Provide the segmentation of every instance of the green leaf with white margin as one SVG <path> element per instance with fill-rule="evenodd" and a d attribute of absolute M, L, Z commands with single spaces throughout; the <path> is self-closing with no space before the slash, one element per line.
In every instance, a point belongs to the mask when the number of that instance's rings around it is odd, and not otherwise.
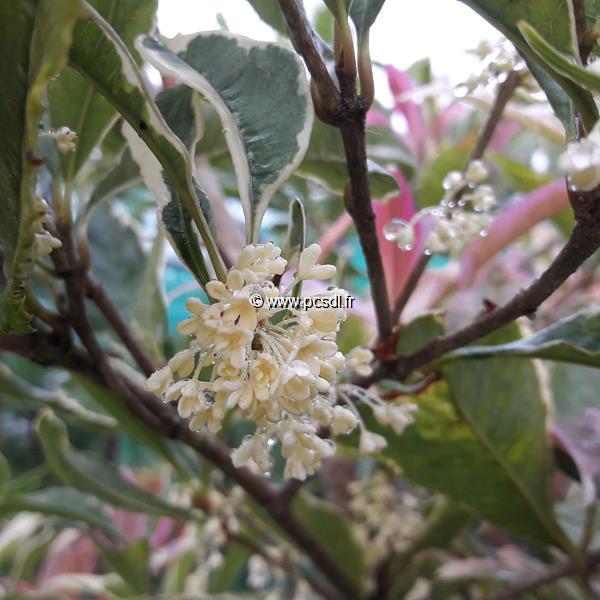
<path fill-rule="evenodd" d="M 297 169 L 296 174 L 302 177 L 316 181 L 331 192 L 341 195 L 343 194 L 349 179 L 343 144 L 338 129 L 316 120 L 314 124 L 309 146 L 304 159 Z M 399 194 L 399 188 L 396 179 L 382 167 L 373 161 L 367 161 L 370 191 L 373 198 L 383 201 Z"/>
<path fill-rule="evenodd" d="M 273 195 L 298 166 L 308 146 L 313 119 L 312 103 L 303 65 L 294 53 L 281 45 L 256 41 L 226 32 L 211 32 L 188 36 L 178 36 L 169 42 L 169 49 L 156 40 L 148 37 L 138 39 L 137 47 L 143 57 L 162 73 L 176 78 L 203 95 L 214 107 L 220 116 L 236 174 L 240 197 L 245 215 L 248 241 L 257 241 L 262 218 Z"/>
<path fill-rule="evenodd" d="M 481 15 L 512 42 L 519 49 L 542 88 L 546 93 L 557 115 L 561 119 L 570 139 L 574 134 L 574 117 L 576 109 L 582 114 L 586 126 L 591 127 L 599 115 L 591 95 L 573 84 L 551 68 L 534 53 L 524 39 L 517 25 L 521 21 L 525 21 L 536 27 L 539 31 L 558 52 L 566 54 L 572 62 L 580 62 L 577 44 L 572 0 L 539 0 L 532 2 L 521 0 L 461 0 Z M 558 83 L 562 90 L 549 83 L 548 76 Z"/>
<path fill-rule="evenodd" d="M 9 494 L 0 504 L 0 517 L 7 517 L 24 512 L 30 512 L 63 518 L 72 521 L 85 524 L 95 530 L 101 531 L 115 540 L 122 540 L 122 534 L 115 526 L 102 505 L 96 498 L 68 487 L 51 487 L 25 494 L 15 493 Z"/>
<path fill-rule="evenodd" d="M 465 347 L 454 351 L 446 355 L 441 359 L 444 363 L 456 360 L 471 359 L 513 357 L 538 358 L 560 362 L 573 363 L 586 366 L 600 368 L 600 306 L 595 306 L 580 311 L 537 332 L 527 337 L 507 343 L 495 345 L 477 345 Z"/>
<path fill-rule="evenodd" d="M 109 24 L 92 7 L 85 5 L 90 20 L 80 25 L 81 29 L 71 48 L 70 64 L 89 80 L 95 87 L 118 111 L 138 134 L 160 165 L 158 169 L 156 162 L 142 162 L 142 173 L 145 180 L 156 197 L 167 227 L 172 227 L 175 231 L 170 233 L 170 239 L 176 242 L 176 249 L 199 280 L 205 283 L 210 276 L 196 241 L 193 224 L 204 242 L 213 267 L 218 278 L 224 280 L 226 276 L 226 270 L 209 226 L 209 216 L 202 211 L 207 210 L 207 202 L 193 175 L 191 158 L 185 146 L 169 128 L 148 91 L 143 77 L 134 59 L 123 42 Z M 100 40 L 108 42 L 102 55 L 97 57 L 92 49 Z"/>
<path fill-rule="evenodd" d="M 42 118 L 48 83 L 65 65 L 75 22 L 82 12 L 81 5 L 77 0 L 22 0 L 16 3 L 0 2 L 0 36 L 2 96 L 0 103 L 0 122 L 3 140 L 0 156 L 0 247 L 7 279 L 6 287 L 0 294 L 0 335 L 12 332 L 31 332 L 30 318 L 25 309 L 25 283 L 33 268 L 34 229 L 32 225 L 36 216 L 33 201 L 37 178 L 37 166 L 34 159 L 38 152 L 39 124 Z"/>
<path fill-rule="evenodd" d="M 568 55 L 560 52 L 554 47 L 533 27 L 528 23 L 524 21 L 519 23 L 519 28 L 521 32 L 534 52 L 547 64 L 559 73 L 573 82 L 594 92 L 600 92 L 600 76 L 573 62 Z"/>
<path fill-rule="evenodd" d="M 71 68 L 67 68 L 49 87 L 49 109 L 51 126 L 56 129 L 65 125 L 79 135 L 76 150 L 62 157 L 61 162 L 65 179 L 70 182 L 86 162 L 92 150 L 99 144 L 118 117 L 117 111 L 84 77 Z M 158 2 L 154 0 L 88 0 L 90 4 L 102 15 L 118 34 L 130 51 L 134 51 L 133 44 L 137 35 L 150 33 L 154 26 L 154 20 Z M 92 46 L 92 55 L 100 56 L 107 50 L 108 41 L 100 38 Z M 74 35 L 75 41 L 80 34 L 86 36 L 86 27 L 84 22 L 75 27 Z"/>
<path fill-rule="evenodd" d="M 191 512 L 171 505 L 150 493 L 132 484 L 122 476 L 114 465 L 98 457 L 76 451 L 70 445 L 65 425 L 49 410 L 44 410 L 38 419 L 36 427 L 48 465 L 55 475 L 69 485 L 81 491 L 89 493 L 99 499 L 126 510 L 184 519 L 190 519 Z"/>

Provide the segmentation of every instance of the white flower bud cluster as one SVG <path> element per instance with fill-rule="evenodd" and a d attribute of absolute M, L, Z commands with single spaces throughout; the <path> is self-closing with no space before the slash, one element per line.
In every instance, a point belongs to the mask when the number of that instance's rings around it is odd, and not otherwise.
<path fill-rule="evenodd" d="M 291 286 L 283 291 L 273 284 L 272 278 L 283 274 L 287 266 L 279 248 L 270 244 L 246 246 L 228 274 L 226 282 L 210 281 L 205 289 L 214 302 L 205 304 L 196 298 L 189 299 L 186 305 L 192 316 L 177 325 L 180 333 L 191 338 L 190 346 L 173 357 L 165 367 L 152 374 L 146 384 L 148 389 L 163 396 L 164 400 L 177 402 L 179 415 L 190 420 L 189 427 L 194 431 L 206 426 L 214 433 L 219 430 L 228 411 L 237 409 L 241 416 L 254 422 L 258 428 L 232 452 L 233 463 L 268 475 L 271 465 L 271 447 L 278 439 L 285 462 L 284 478 L 304 479 L 315 472 L 323 458 L 330 456 L 336 451 L 333 441 L 321 439 L 317 434 L 318 425 L 330 426 L 338 433 L 350 431 L 356 424 L 356 419 L 335 405 L 335 383 L 346 362 L 336 343 L 337 332 L 346 315 L 345 308 L 310 308 L 306 310 L 271 308 L 266 300 L 259 309 L 250 299 L 257 294 L 266 299 L 284 296 L 303 279 L 327 279 L 335 275 L 335 266 L 317 264 L 321 249 L 316 243 L 305 249 L 299 257 L 299 267 Z M 351 357 L 350 364 L 365 373 L 371 356 L 367 351 L 357 351 Z M 332 287 L 327 293 L 335 296 L 346 292 Z"/>
<path fill-rule="evenodd" d="M 49 133 L 49 136 L 55 140 L 58 151 L 62 154 L 67 154 L 73 152 L 76 148 L 76 143 L 78 140 L 78 134 L 67 127 L 63 126 L 56 130 Z"/>
<path fill-rule="evenodd" d="M 393 241 L 401 248 L 407 251 L 412 250 L 415 238 L 415 227 L 423 218 L 433 219 L 433 224 L 425 243 L 425 254 L 439 253 L 457 255 L 476 235 L 485 236 L 491 220 L 490 212 L 496 205 L 496 199 L 492 187 L 481 183 L 488 177 L 488 170 L 480 159 L 470 162 L 465 172 L 453 171 L 448 173 L 443 182 L 445 193 L 442 200 L 438 206 L 425 208 L 415 214 L 409 222 L 397 219 L 390 221 L 384 228 L 384 235 L 388 240 Z"/>
<path fill-rule="evenodd" d="M 338 386 L 339 397 L 347 404 L 348 408 L 338 406 L 335 410 L 344 411 L 344 418 L 349 422 L 353 417 L 352 430 L 357 424 L 360 429 L 359 452 L 364 455 L 369 455 L 377 453 L 387 447 L 387 441 L 383 436 L 375 432 L 368 430 L 354 400 L 370 407 L 375 418 L 380 424 L 391 428 L 399 436 L 414 420 L 414 415 L 418 406 L 410 402 L 397 403 L 385 402 L 361 388 L 347 384 Z M 336 433 L 336 425 L 334 420 L 333 429 Z"/>
<path fill-rule="evenodd" d="M 354 516 L 353 523 L 353 534 L 365 551 L 364 555 L 371 567 L 378 563 L 392 552 L 403 552 L 420 530 L 423 521 L 418 506 L 417 498 L 406 492 L 399 492 L 382 472 L 377 471 L 370 478 L 363 481 L 355 481 L 349 484 L 348 488 L 352 497 L 349 506 Z"/>
<path fill-rule="evenodd" d="M 458 95 L 465 95 L 473 92 L 478 88 L 501 82 L 508 72 L 514 69 L 523 68 L 523 62 L 513 45 L 507 40 L 503 40 L 493 44 L 489 41 L 483 40 L 470 52 L 480 59 L 482 68 L 479 72 L 471 75 L 461 84 L 457 88 Z"/>
<path fill-rule="evenodd" d="M 34 245 L 34 254 L 39 257 L 49 255 L 54 249 L 62 246 L 61 241 L 53 236 L 44 229 L 44 224 L 50 220 L 49 209 L 47 202 L 40 196 L 34 194 L 33 199 L 34 218 L 32 225 L 35 238 Z"/>
<path fill-rule="evenodd" d="M 587 191 L 591 191 L 600 185 L 600 124 L 597 122 L 588 135 L 577 142 L 569 143 L 566 149 L 559 158 L 557 164 L 559 170 L 568 177 L 571 187 L 576 190 Z"/>

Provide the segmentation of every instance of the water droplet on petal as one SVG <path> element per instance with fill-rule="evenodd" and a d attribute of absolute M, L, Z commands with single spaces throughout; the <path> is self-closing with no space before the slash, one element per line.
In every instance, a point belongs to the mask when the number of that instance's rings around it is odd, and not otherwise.
<path fill-rule="evenodd" d="M 479 234 L 481 237 L 485 237 L 488 236 L 488 231 L 484 229 L 479 232 Z"/>

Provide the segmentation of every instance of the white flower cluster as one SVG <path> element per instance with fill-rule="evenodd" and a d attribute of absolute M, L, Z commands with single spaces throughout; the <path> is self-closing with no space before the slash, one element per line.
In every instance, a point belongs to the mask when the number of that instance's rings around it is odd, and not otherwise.
<path fill-rule="evenodd" d="M 600 121 L 592 128 L 587 137 L 583 138 L 577 142 L 569 143 L 564 153 L 559 157 L 557 165 L 560 171 L 569 178 L 569 182 L 573 189 L 584 191 L 591 191 L 600 185 Z"/>
<path fill-rule="evenodd" d="M 478 43 L 480 44 L 470 52 L 479 58 L 482 64 L 482 69 L 477 73 L 470 75 L 463 83 L 458 86 L 457 91 L 460 95 L 465 95 L 474 92 L 477 88 L 501 82 L 508 72 L 514 69 L 523 67 L 523 62 L 513 46 L 508 40 L 504 40 L 494 43 L 485 40 Z"/>
<path fill-rule="evenodd" d="M 76 148 L 76 143 L 78 139 L 78 134 L 64 125 L 57 130 L 50 132 L 49 136 L 55 140 L 58 149 L 61 154 L 65 154 L 73 152 Z"/>
<path fill-rule="evenodd" d="M 384 235 L 388 240 L 396 242 L 399 247 L 407 251 L 412 250 L 415 240 L 415 226 L 426 217 L 434 220 L 425 242 L 425 254 L 441 253 L 446 254 L 458 254 L 476 235 L 485 236 L 491 220 L 490 212 L 496 205 L 496 199 L 492 187 L 481 184 L 488 176 L 488 171 L 482 161 L 476 160 L 470 162 L 465 172 L 453 171 L 448 173 L 443 182 L 445 193 L 440 205 L 425 208 L 416 213 L 409 222 L 397 219 L 390 221 L 384 228 Z"/>
<path fill-rule="evenodd" d="M 379 398 L 370 394 L 364 389 L 351 385 L 339 385 L 337 390 L 340 399 L 346 403 L 348 408 L 337 406 L 334 410 L 339 411 L 340 419 L 343 410 L 345 423 L 352 424 L 349 430 L 358 425 L 360 429 L 359 452 L 365 455 L 373 454 L 384 449 L 388 445 L 385 437 L 368 429 L 359 411 L 355 400 L 371 409 L 374 417 L 380 424 L 390 428 L 399 436 L 414 420 L 414 414 L 417 410 L 417 405 L 410 402 L 396 403 L 384 402 Z M 338 433 L 334 422 L 333 432 Z M 350 354 L 347 360 L 351 360 Z"/>
<path fill-rule="evenodd" d="M 267 474 L 271 467 L 271 446 L 279 439 L 285 461 L 284 477 L 302 479 L 314 473 L 322 459 L 334 454 L 335 444 L 317 435 L 318 425 L 330 426 L 335 433 L 348 432 L 358 423 L 352 412 L 336 405 L 335 385 L 340 371 L 345 368 L 346 362 L 336 343 L 337 332 L 346 315 L 344 308 L 274 309 L 266 301 L 260 309 L 252 305 L 250 298 L 256 293 L 268 299 L 283 296 L 305 279 L 328 279 L 335 275 L 335 266 L 317 264 L 321 249 L 316 243 L 301 252 L 297 272 L 291 286 L 283 291 L 273 284 L 273 277 L 282 275 L 288 266 L 278 247 L 270 244 L 246 246 L 228 274 L 226 282 L 210 281 L 205 288 L 213 302 L 205 304 L 196 298 L 188 299 L 186 305 L 192 316 L 177 325 L 180 333 L 191 337 L 190 347 L 176 354 L 165 367 L 154 373 L 147 381 L 147 388 L 163 397 L 165 401 L 177 401 L 179 414 L 184 418 L 190 418 L 189 427 L 195 431 L 206 425 L 213 432 L 218 431 L 227 412 L 234 409 L 257 425 L 256 433 L 246 437 L 232 455 L 233 463 Z M 350 356 L 349 365 L 367 374 L 372 356 L 369 351 L 358 351 Z M 333 296 L 347 293 L 331 286 L 327 292 Z"/>
<path fill-rule="evenodd" d="M 370 566 L 374 566 L 392 552 L 403 552 L 419 531 L 423 521 L 418 506 L 418 501 L 416 497 L 406 492 L 399 492 L 384 474 L 378 471 L 365 481 L 355 481 L 349 484 L 348 488 L 352 497 L 349 506 L 354 516 L 352 527 L 354 536 L 365 550 L 364 554 Z"/>
<path fill-rule="evenodd" d="M 50 220 L 49 209 L 47 202 L 41 196 L 33 195 L 33 204 L 34 216 L 32 225 L 34 236 L 34 254 L 37 256 L 45 256 L 51 253 L 54 249 L 62 246 L 61 241 L 53 236 L 44 229 L 44 224 Z"/>

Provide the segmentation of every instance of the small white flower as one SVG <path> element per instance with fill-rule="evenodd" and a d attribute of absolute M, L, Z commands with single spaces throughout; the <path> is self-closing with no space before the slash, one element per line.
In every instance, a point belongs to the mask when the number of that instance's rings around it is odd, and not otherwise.
<path fill-rule="evenodd" d="M 379 434 L 364 429 L 361 433 L 359 443 L 359 451 L 363 454 L 372 454 L 378 452 L 387 446 L 387 442 L 384 437 Z"/>
<path fill-rule="evenodd" d="M 76 143 L 78 139 L 78 134 L 67 127 L 63 126 L 53 133 L 52 136 L 55 140 L 58 149 L 60 153 L 65 154 L 72 152 L 76 149 Z"/>
<path fill-rule="evenodd" d="M 350 410 L 341 406 L 335 406 L 333 409 L 332 430 L 334 435 L 346 434 L 353 430 L 358 425 L 358 420 L 355 414 Z"/>
<path fill-rule="evenodd" d="M 597 124 L 587 137 L 577 142 L 570 143 L 563 154 L 559 158 L 557 164 L 559 170 L 569 177 L 571 185 L 576 189 L 584 191 L 591 191 L 600 185 L 600 129 Z"/>
<path fill-rule="evenodd" d="M 296 275 L 297 281 L 309 279 L 316 280 L 321 280 L 332 279 L 336 274 L 336 267 L 332 265 L 318 265 L 317 262 L 321 253 L 321 249 L 319 245 L 314 243 L 302 251 L 299 258 L 298 271 Z"/>
<path fill-rule="evenodd" d="M 442 185 L 444 189 L 450 193 L 454 193 L 460 190 L 466 183 L 465 179 L 462 173 L 458 171 L 450 171 L 443 180 Z"/>
<path fill-rule="evenodd" d="M 468 183 L 473 184 L 477 184 L 482 182 L 488 177 L 489 173 L 483 161 L 479 160 L 475 160 L 470 162 L 465 173 L 465 178 Z"/>
<path fill-rule="evenodd" d="M 371 364 L 374 357 L 373 353 L 368 349 L 360 347 L 355 347 L 347 356 L 346 365 L 351 370 L 364 377 L 369 376 L 373 370 Z"/>

